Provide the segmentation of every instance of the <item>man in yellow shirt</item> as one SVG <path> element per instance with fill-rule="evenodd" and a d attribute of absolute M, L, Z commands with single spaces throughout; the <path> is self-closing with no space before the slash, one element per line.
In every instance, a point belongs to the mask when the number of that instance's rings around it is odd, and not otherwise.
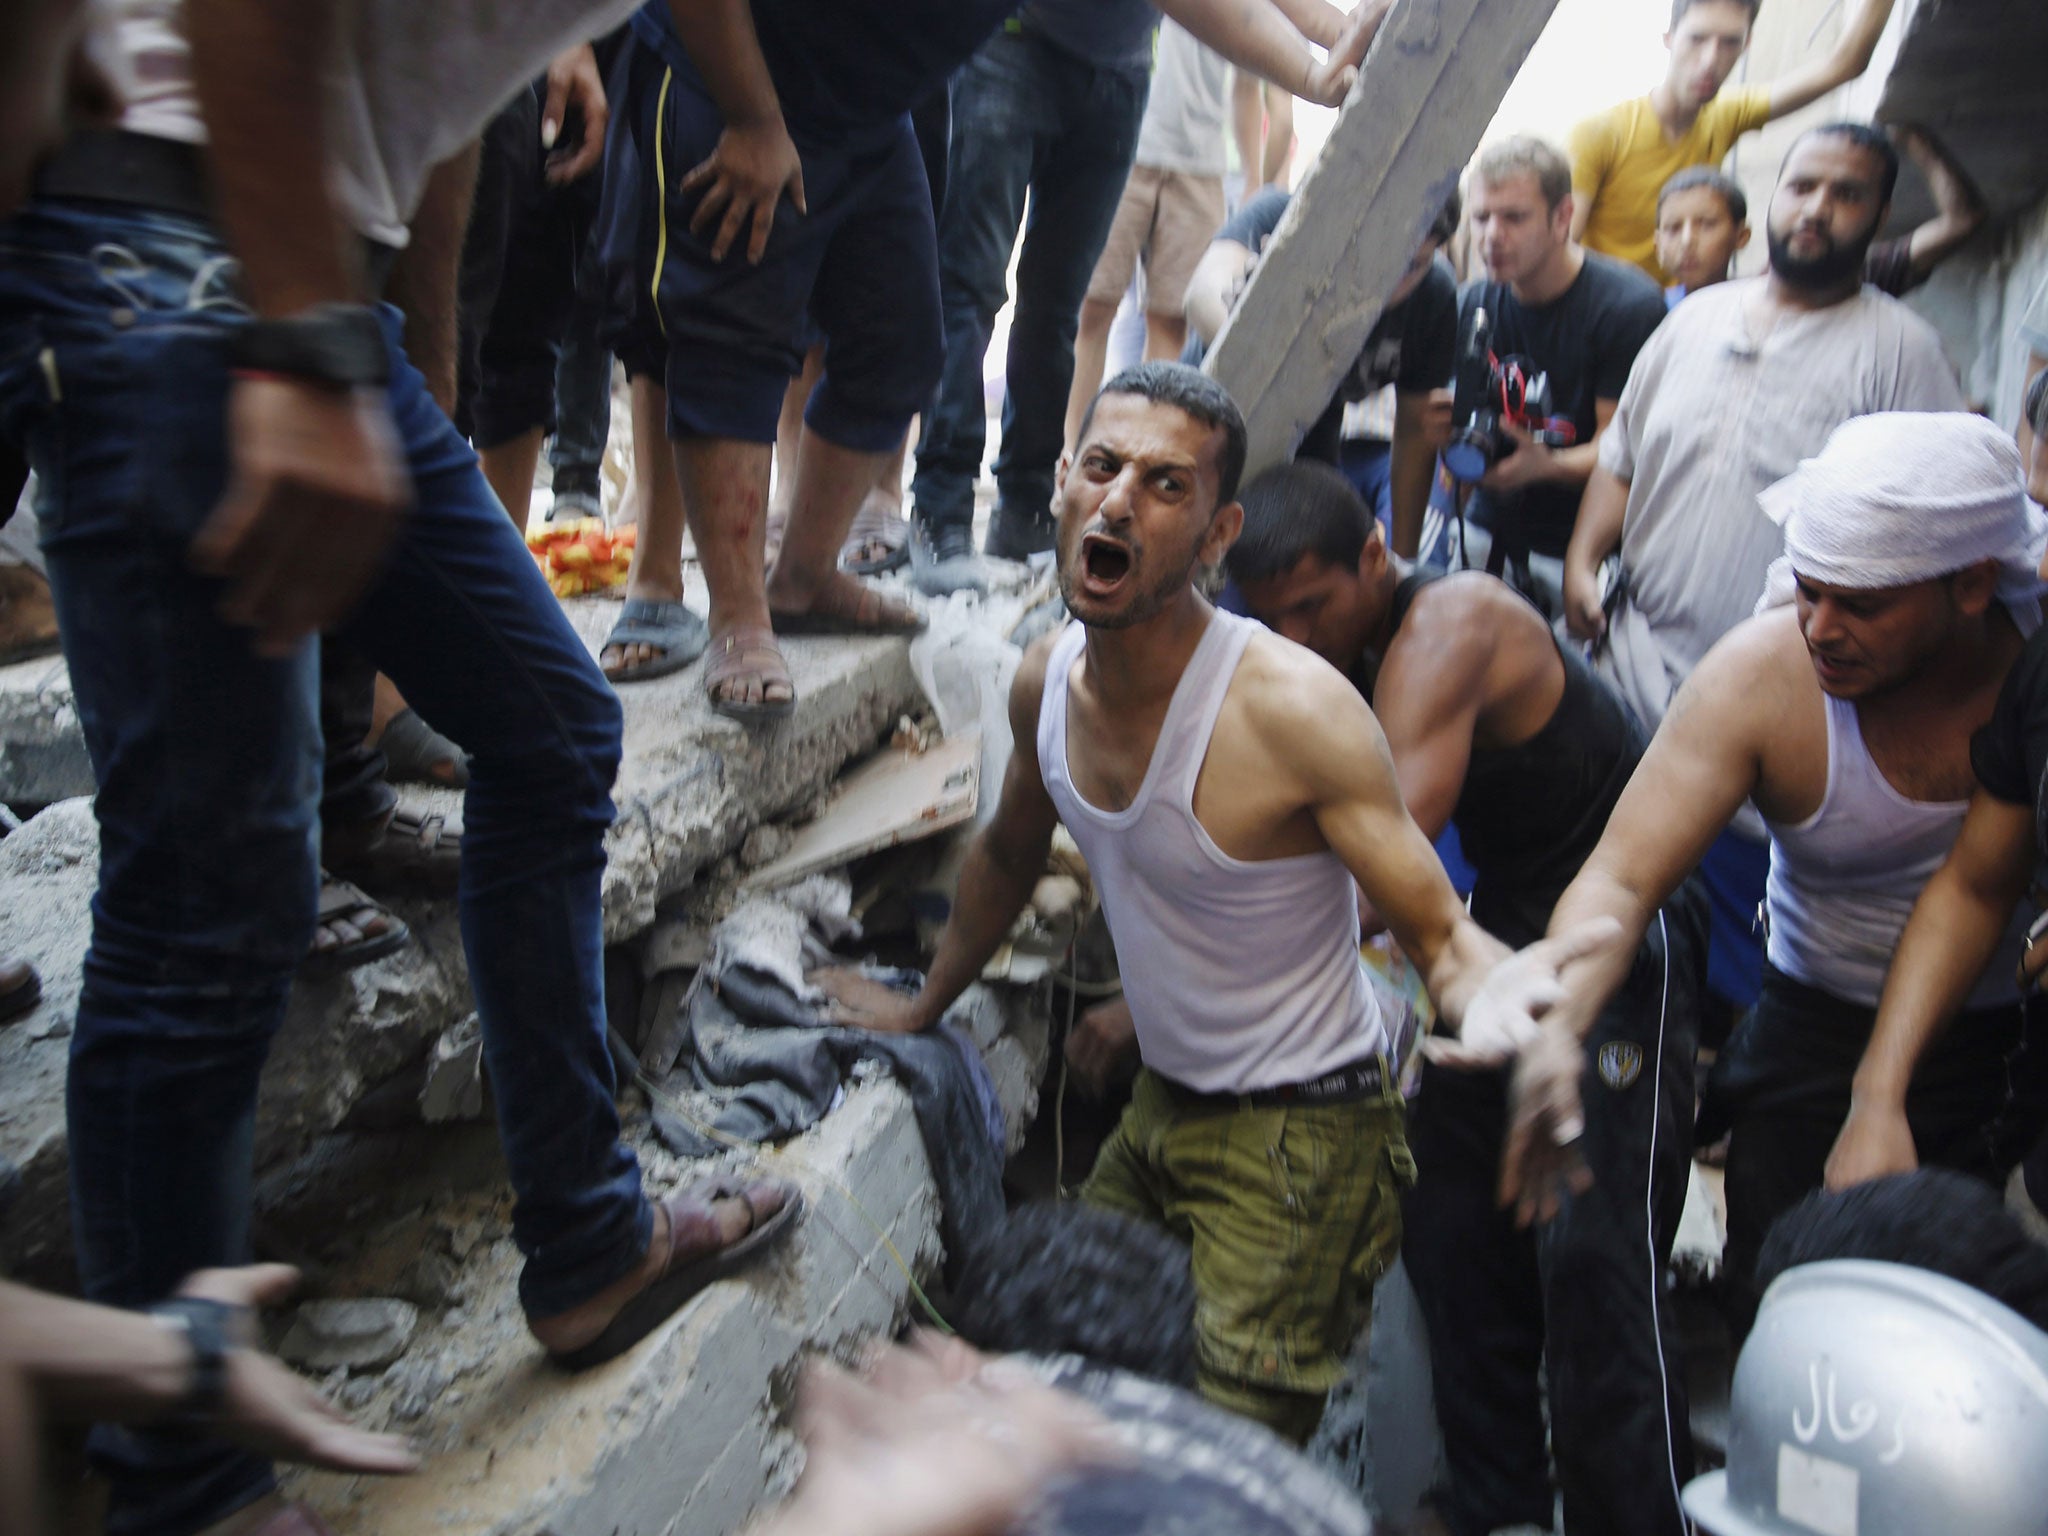
<path fill-rule="evenodd" d="M 1654 241 L 1658 195 L 1668 179 L 1692 165 L 1718 165 L 1741 136 L 1802 107 L 1862 74 L 1893 9 L 1893 0 L 1860 0 L 1831 51 L 1769 84 L 1722 90 L 1747 47 L 1761 0 L 1673 0 L 1673 19 L 1665 40 L 1671 56 L 1665 79 L 1646 96 L 1632 99 L 1579 123 L 1569 140 L 1576 208 L 1572 235 L 1588 248 L 1634 264 L 1663 285 L 1671 281 L 1656 259 Z"/>

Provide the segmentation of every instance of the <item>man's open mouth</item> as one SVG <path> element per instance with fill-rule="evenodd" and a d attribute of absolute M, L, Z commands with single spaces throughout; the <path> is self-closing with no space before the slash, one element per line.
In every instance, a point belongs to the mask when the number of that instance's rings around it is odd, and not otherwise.
<path fill-rule="evenodd" d="M 1080 555 L 1085 584 L 1093 591 L 1105 593 L 1120 585 L 1132 568 L 1132 556 L 1127 546 L 1099 535 L 1090 534 L 1083 537 Z"/>

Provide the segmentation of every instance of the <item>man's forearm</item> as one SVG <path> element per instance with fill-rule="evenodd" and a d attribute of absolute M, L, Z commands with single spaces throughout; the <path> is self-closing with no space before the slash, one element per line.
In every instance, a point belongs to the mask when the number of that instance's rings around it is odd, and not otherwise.
<path fill-rule="evenodd" d="M 669 14 L 686 50 L 704 78 L 708 90 L 728 126 L 742 126 L 781 121 L 779 100 L 756 34 L 747 0 L 669 0 Z"/>
<path fill-rule="evenodd" d="M 1044 872 L 1045 847 L 1038 848 L 1037 856 L 999 850 L 986 830 L 974 839 L 961 867 L 954 904 L 925 983 L 916 1000 L 917 1028 L 931 1028 L 977 977 L 1004 940 Z"/>
<path fill-rule="evenodd" d="M 102 1307 L 0 1281 L 0 1362 L 15 1367 L 30 1387 L 42 1412 L 66 1421 L 98 1418 L 115 1422 L 146 1422 L 172 1412 L 191 1383 L 192 1349 L 183 1339 L 141 1314 Z"/>
<path fill-rule="evenodd" d="M 1603 561 L 1619 547 L 1624 526 L 1629 486 L 1609 471 L 1597 467 L 1588 479 L 1565 558 L 1566 571 L 1596 572 Z"/>
<path fill-rule="evenodd" d="M 330 198 L 325 128 L 326 60 L 337 24 L 333 0 L 190 0 L 184 9 L 195 87 L 208 136 L 210 175 L 228 242 L 242 263 L 245 294 L 258 313 L 270 318 L 293 315 L 322 302 L 362 302 L 364 281 L 351 236 Z"/>
<path fill-rule="evenodd" d="M 1441 1018 L 1453 1028 L 1461 1027 L 1467 1008 L 1492 969 L 1512 954 L 1508 947 L 1466 916 L 1452 930 L 1448 939 L 1435 956 L 1429 958 L 1423 970 L 1425 986 Z"/>
<path fill-rule="evenodd" d="M 1397 407 L 1394 439 L 1390 450 L 1391 538 L 1393 553 L 1410 561 L 1418 557 L 1419 540 L 1435 473 L 1436 453 L 1417 422 L 1404 423 Z"/>
<path fill-rule="evenodd" d="M 1158 0 L 1158 8 L 1227 60 L 1297 95 L 1312 95 L 1307 82 L 1317 62 L 1304 45 L 1301 35 L 1271 0 Z"/>
<path fill-rule="evenodd" d="M 431 394 L 446 413 L 454 413 L 458 371 L 458 295 L 463 245 L 476 179 L 479 149 L 473 144 L 435 168 L 426 185 L 419 209 L 410 227 L 410 242 L 394 264 L 385 297 L 404 314 L 406 355 L 423 374 Z"/>
<path fill-rule="evenodd" d="M 1626 980 L 1656 904 L 1599 869 L 1583 870 L 1554 908 L 1547 934 L 1555 936 L 1600 917 L 1611 917 L 1621 924 L 1621 938 L 1611 946 L 1567 963 L 1559 972 L 1564 997 L 1544 1023 L 1566 1028 L 1583 1041 L 1602 1010 Z"/>
<path fill-rule="evenodd" d="M 1549 451 L 1546 479 L 1549 483 L 1572 487 L 1585 487 L 1598 463 L 1598 438 L 1591 441 Z"/>

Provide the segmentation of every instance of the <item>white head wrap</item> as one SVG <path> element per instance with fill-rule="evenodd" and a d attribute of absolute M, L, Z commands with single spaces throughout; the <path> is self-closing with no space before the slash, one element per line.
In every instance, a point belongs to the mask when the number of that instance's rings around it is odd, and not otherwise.
<path fill-rule="evenodd" d="M 1982 417 L 1962 412 L 1882 413 L 1848 419 L 1834 430 L 1820 454 L 1759 494 L 1763 512 L 1784 529 L 1786 553 L 1771 566 L 1757 613 L 1793 601 L 1795 575 L 1831 586 L 1865 590 L 1900 587 L 1938 578 L 1990 559 L 2001 565 L 1997 593 L 2024 635 L 2039 627 L 2044 584 L 2037 573 L 2048 542 L 2048 517 L 2026 497 L 2019 457 L 2013 440 Z"/>

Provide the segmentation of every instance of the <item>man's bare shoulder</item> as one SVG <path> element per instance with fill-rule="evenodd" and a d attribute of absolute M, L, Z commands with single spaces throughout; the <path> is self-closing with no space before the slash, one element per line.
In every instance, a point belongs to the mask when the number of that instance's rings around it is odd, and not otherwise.
<path fill-rule="evenodd" d="M 1536 610 L 1504 582 L 1482 571 L 1460 571 L 1427 583 L 1416 592 L 1382 663 L 1382 673 L 1413 668 L 1442 681 L 1469 680 L 1484 672 L 1490 659 L 1504 647 L 1532 647 L 1545 652 L 1553 648 L 1549 628 Z"/>
<path fill-rule="evenodd" d="M 1786 712 L 1809 700 L 1818 689 L 1794 608 L 1788 605 L 1766 611 L 1734 627 L 1706 653 L 1672 704 L 1672 714 L 1704 710 L 1717 726 L 1767 735 L 1787 721 Z"/>
<path fill-rule="evenodd" d="M 1051 654 L 1065 629 L 1061 628 L 1034 641 L 1025 649 L 1013 679 L 1008 702 L 1013 735 L 1024 741 L 1035 733 L 1037 718 L 1042 704 Z"/>
<path fill-rule="evenodd" d="M 1245 722 L 1269 740 L 1341 729 L 1347 721 L 1370 721 L 1371 712 L 1351 681 L 1315 653 L 1260 626 L 1248 642 L 1231 685 L 1230 700 L 1244 710 Z"/>

